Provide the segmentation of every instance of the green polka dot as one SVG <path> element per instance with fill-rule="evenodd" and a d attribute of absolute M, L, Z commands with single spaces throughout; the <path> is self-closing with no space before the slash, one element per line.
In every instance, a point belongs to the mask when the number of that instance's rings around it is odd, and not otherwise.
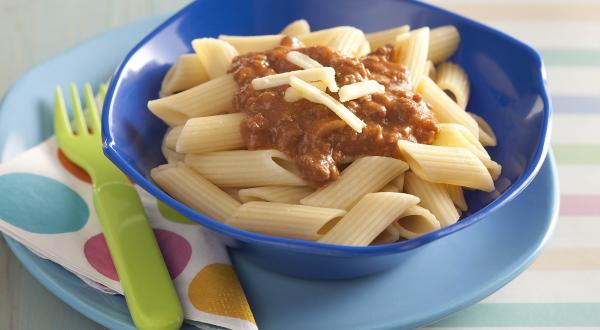
<path fill-rule="evenodd" d="M 159 210 L 162 215 L 162 216 L 171 221 L 184 224 L 196 224 L 196 223 L 190 220 L 167 205 L 162 202 L 158 200 L 157 201 L 157 205 Z"/>

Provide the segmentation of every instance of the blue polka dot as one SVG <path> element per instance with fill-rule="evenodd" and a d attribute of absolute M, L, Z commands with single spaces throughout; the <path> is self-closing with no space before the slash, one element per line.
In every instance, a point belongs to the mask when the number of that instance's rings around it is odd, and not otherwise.
<path fill-rule="evenodd" d="M 56 234 L 77 231 L 85 225 L 89 216 L 89 210 L 85 202 L 74 190 L 55 180 L 46 177 L 30 174 L 17 173 L 0 176 L 0 219 L 29 232 L 45 234 Z"/>

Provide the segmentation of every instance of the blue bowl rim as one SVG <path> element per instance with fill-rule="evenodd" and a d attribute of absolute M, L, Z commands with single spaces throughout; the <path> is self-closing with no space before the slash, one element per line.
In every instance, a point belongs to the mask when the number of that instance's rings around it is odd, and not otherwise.
<path fill-rule="evenodd" d="M 520 177 L 504 192 L 496 199 L 481 209 L 452 225 L 413 239 L 389 244 L 373 246 L 347 246 L 321 243 L 266 235 L 243 230 L 227 225 L 202 214 L 192 209 L 169 195 L 143 176 L 127 161 L 118 152 L 108 124 L 112 108 L 114 92 L 121 82 L 123 70 L 133 55 L 157 34 L 182 16 L 186 14 L 189 8 L 200 2 L 211 0 L 198 0 L 185 7 L 162 23 L 139 42 L 124 58 L 113 75 L 106 96 L 103 108 L 102 121 L 102 136 L 104 153 L 111 161 L 136 183 L 149 193 L 200 225 L 232 238 L 249 243 L 270 245 L 276 247 L 281 247 L 307 253 L 343 256 L 370 255 L 382 255 L 408 251 L 451 234 L 469 226 L 483 219 L 489 214 L 512 200 L 526 188 L 538 173 L 548 152 L 551 127 L 552 108 L 545 82 L 545 69 L 540 54 L 530 46 L 504 33 L 476 21 L 435 6 L 415 0 L 402 0 L 430 10 L 436 11 L 455 19 L 461 20 L 473 27 L 495 35 L 524 49 L 534 60 L 539 73 L 537 77 L 537 88 L 540 92 L 543 103 L 543 113 L 542 126 L 540 132 L 540 142 L 537 147 L 532 162 Z"/>

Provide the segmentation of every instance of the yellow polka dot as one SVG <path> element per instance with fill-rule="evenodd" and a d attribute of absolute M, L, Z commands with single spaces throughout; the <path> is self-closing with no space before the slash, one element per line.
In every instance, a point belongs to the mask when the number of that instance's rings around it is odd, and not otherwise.
<path fill-rule="evenodd" d="M 238 278 L 233 268 L 227 264 L 211 264 L 202 269 L 193 279 L 188 288 L 188 296 L 194 307 L 204 312 L 229 317 L 243 319 L 256 324 L 248 303 Z"/>

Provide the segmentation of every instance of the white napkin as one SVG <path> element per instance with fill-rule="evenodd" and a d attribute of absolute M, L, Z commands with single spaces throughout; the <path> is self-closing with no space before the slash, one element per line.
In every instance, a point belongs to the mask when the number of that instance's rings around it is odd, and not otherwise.
<path fill-rule="evenodd" d="M 51 138 L 0 166 L 0 229 L 41 257 L 56 262 L 79 277 L 87 284 L 99 290 L 99 294 L 123 293 L 108 253 L 92 201 L 91 183 L 85 181 L 85 173 L 64 157 L 59 157 L 59 152 L 55 139 Z M 164 204 L 159 207 L 157 200 L 140 188 L 136 186 L 168 266 L 181 302 L 186 320 L 211 324 L 232 329 L 252 330 L 257 328 L 246 298 L 230 262 L 225 246 L 210 232 L 190 222 Z"/>

